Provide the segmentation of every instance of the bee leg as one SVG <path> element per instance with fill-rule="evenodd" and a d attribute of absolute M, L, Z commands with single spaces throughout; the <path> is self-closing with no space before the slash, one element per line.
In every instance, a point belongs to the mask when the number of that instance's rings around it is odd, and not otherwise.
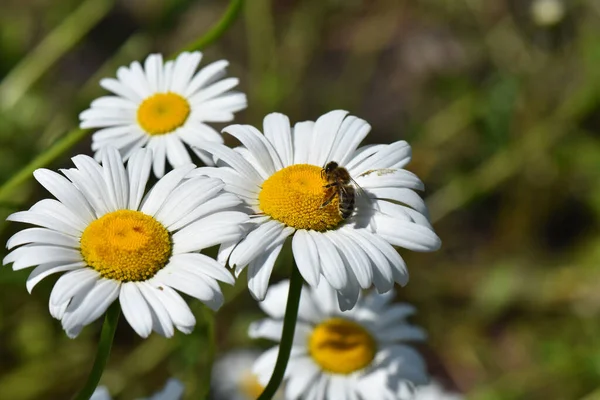
<path fill-rule="evenodd" d="M 329 205 L 337 193 L 335 190 L 328 199 L 322 204 L 320 208 L 327 207 L 325 206 Z"/>
<path fill-rule="evenodd" d="M 337 182 L 334 182 L 330 183 L 326 185 L 322 186 L 325 188 L 330 188 L 334 186 L 338 186 L 338 183 Z"/>

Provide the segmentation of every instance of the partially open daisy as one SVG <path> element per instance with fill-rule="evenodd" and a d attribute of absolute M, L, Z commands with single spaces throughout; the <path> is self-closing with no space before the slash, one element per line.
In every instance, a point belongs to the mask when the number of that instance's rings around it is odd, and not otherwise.
<path fill-rule="evenodd" d="M 383 295 L 372 293 L 360 299 L 354 309 L 341 313 L 335 299 L 335 291 L 323 280 L 317 288 L 303 288 L 291 355 L 285 374 L 285 399 L 341 400 L 352 399 L 373 400 L 410 398 L 412 386 L 426 383 L 428 379 L 424 361 L 420 354 L 403 342 L 424 340 L 426 334 L 419 328 L 407 323 L 405 318 L 414 312 L 414 308 L 406 304 L 391 304 L 394 295 L 393 290 Z M 280 341 L 289 285 L 288 280 L 272 286 L 264 301 L 258 304 L 271 318 L 255 322 L 250 326 L 249 333 L 251 337 Z M 267 384 L 273 372 L 279 348 L 276 346 L 263 354 L 256 362 L 253 369 L 262 384 Z"/>
<path fill-rule="evenodd" d="M 200 168 L 193 173 L 221 178 L 227 184 L 225 189 L 242 197 L 255 215 L 253 230 L 239 243 L 230 243 L 221 247 L 219 259 L 236 266 L 236 276 L 249 264 L 248 278 L 250 291 L 259 301 L 264 298 L 273 266 L 286 238 L 293 234 L 292 247 L 295 260 L 304 279 L 313 287 L 317 287 L 321 274 L 339 293 L 340 306 L 345 310 L 354 306 L 360 290 L 374 285 L 380 293 L 389 291 L 395 282 L 404 285 L 409 280 L 405 264 L 393 245 L 416 251 L 433 251 L 440 247 L 440 240 L 431 228 L 425 203 L 414 191 L 424 188 L 417 175 L 402 169 L 411 159 L 411 148 L 404 140 L 390 144 L 358 147 L 371 129 L 365 121 L 338 110 L 321 116 L 316 122 L 309 121 L 296 124 L 292 131 L 287 116 L 275 113 L 264 118 L 264 135 L 254 127 L 246 125 L 232 125 L 223 130 L 240 140 L 244 146 L 234 150 L 212 142 L 194 140 L 191 144 L 207 150 L 220 160 L 222 166 Z"/>
<path fill-rule="evenodd" d="M 259 383 L 258 378 L 252 370 L 253 364 L 262 353 L 260 350 L 246 349 L 235 350 L 225 354 L 216 361 L 213 367 L 211 377 L 211 398 L 215 400 L 256 400 L 263 391 L 265 387 Z M 283 393 L 280 389 L 273 399 L 283 399 Z"/>
<path fill-rule="evenodd" d="M 195 319 L 186 303 L 174 289 L 199 299 L 212 309 L 218 309 L 224 301 L 217 281 L 233 284 L 234 278 L 220 263 L 198 252 L 202 249 L 239 238 L 242 233 L 241 224 L 249 218 L 244 214 L 230 209 L 241 202 L 236 196 L 222 191 L 224 185 L 221 180 L 210 178 L 188 178 L 195 165 L 190 164 L 175 169 L 165 176 L 144 196 L 152 161 L 150 151 L 143 149 L 134 152 L 125 168 L 117 150 L 108 147 L 103 153 L 102 167 L 89 156 L 79 155 L 72 159 L 77 168 L 62 170 L 66 178 L 57 173 L 44 169 L 35 170 L 34 176 L 56 199 L 40 200 L 28 210 L 10 215 L 7 220 L 37 225 L 17 233 L 8 240 L 7 247 L 13 250 L 3 260 L 4 264 L 13 263 L 14 271 L 37 265 L 27 280 L 27 288 L 30 292 L 37 283 L 51 274 L 65 272 L 54 285 L 50 298 L 50 314 L 62 322 L 62 326 L 70 337 L 76 337 L 83 327 L 100 317 L 112 302 L 118 298 L 124 315 L 134 330 L 142 337 L 147 337 L 153 330 L 167 337 L 174 335 L 174 327 L 185 333 L 190 333 L 195 324 Z"/>
<path fill-rule="evenodd" d="M 205 122 L 227 122 L 233 120 L 235 112 L 246 108 L 247 103 L 245 94 L 229 91 L 239 83 L 237 78 L 222 79 L 229 62 L 223 60 L 217 61 L 196 72 L 202 57 L 201 52 L 183 52 L 175 60 L 164 63 L 161 54 L 152 54 L 145 61 L 143 68 L 139 62 L 133 62 L 129 67 L 120 67 L 117 71 L 117 79 L 108 78 L 100 80 L 100 85 L 116 95 L 98 98 L 91 103 L 91 107 L 80 114 L 81 128 L 102 128 L 93 135 L 92 150 L 96 151 L 96 159 L 101 160 L 103 149 L 109 146 L 118 148 L 125 161 L 137 148 L 146 147 L 153 150 L 153 172 L 158 177 L 162 177 L 165 170 L 165 158 L 173 168 L 192 162 L 184 143 L 189 143 L 191 138 L 223 143 L 222 136 Z M 195 149 L 196 154 L 208 165 L 212 165 L 212 159 L 199 149 Z"/>

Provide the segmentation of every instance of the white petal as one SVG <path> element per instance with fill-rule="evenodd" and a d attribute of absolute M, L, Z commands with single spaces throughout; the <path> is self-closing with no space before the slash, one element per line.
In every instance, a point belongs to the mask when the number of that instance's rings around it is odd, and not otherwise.
<path fill-rule="evenodd" d="M 79 240 L 72 236 L 51 229 L 39 228 L 29 228 L 18 232 L 11 237 L 7 242 L 6 248 L 11 249 L 16 246 L 30 243 L 41 244 L 49 244 L 66 247 L 79 248 Z"/>
<path fill-rule="evenodd" d="M 165 337 L 168 338 L 172 337 L 174 333 L 173 322 L 172 322 L 168 312 L 158 296 L 159 289 L 154 288 L 145 282 L 138 282 L 138 288 L 148 304 L 151 312 L 153 323 L 153 330 Z"/>
<path fill-rule="evenodd" d="M 170 172 L 159 180 L 149 192 L 144 199 L 141 206 L 140 211 L 148 215 L 153 216 L 157 213 L 167 197 L 175 189 L 191 170 L 195 168 L 193 164 L 189 164 L 175 169 Z"/>
<path fill-rule="evenodd" d="M 409 276 L 406 264 L 398 252 L 384 239 L 376 234 L 369 233 L 365 230 L 361 230 L 360 233 L 366 239 L 376 246 L 379 251 L 386 257 L 391 267 L 394 280 L 396 282 L 403 286 L 407 284 Z"/>
<path fill-rule="evenodd" d="M 347 272 L 342 259 L 334 245 L 326 236 L 321 233 L 313 231 L 307 231 L 315 243 L 317 247 L 320 259 L 322 273 L 331 286 L 337 290 L 343 289 L 348 283 L 348 279 Z"/>
<path fill-rule="evenodd" d="M 203 150 L 207 151 L 223 161 L 238 172 L 243 178 L 257 186 L 261 185 L 264 179 L 250 162 L 245 159 L 237 152 L 223 145 L 207 141 L 194 139 L 187 142 L 191 145 Z"/>
<path fill-rule="evenodd" d="M 305 280 L 310 285 L 316 287 L 319 283 L 321 272 L 318 250 L 316 245 L 311 237 L 306 230 L 298 230 L 294 235 L 292 242 L 292 248 L 297 267 Z"/>
<path fill-rule="evenodd" d="M 138 94 L 133 90 L 116 79 L 110 78 L 105 78 L 99 81 L 100 86 L 120 96 L 135 102 L 142 102 L 143 97 Z"/>
<path fill-rule="evenodd" d="M 193 94 L 189 99 L 190 103 L 194 105 L 197 105 L 203 102 L 216 97 L 228 91 L 238 85 L 240 79 L 236 78 L 226 78 L 202 89 Z"/>
<path fill-rule="evenodd" d="M 264 253 L 253 259 L 250 263 L 248 269 L 248 288 L 251 294 L 256 300 L 261 301 L 264 299 L 267 292 L 269 281 L 275 262 L 283 246 L 283 242 L 277 245 L 265 250 Z"/>
<path fill-rule="evenodd" d="M 343 120 L 348 113 L 347 111 L 340 110 L 336 110 L 325 114 L 318 118 L 315 123 L 313 136 L 312 139 L 312 150 L 309 154 L 309 164 L 320 166 L 324 166 L 328 161 L 332 161 L 329 157 L 332 150 L 337 135 Z"/>
<path fill-rule="evenodd" d="M 163 60 L 161 54 L 150 54 L 145 61 L 144 68 L 149 88 L 152 92 L 158 92 L 161 87 Z"/>
<path fill-rule="evenodd" d="M 274 172 L 283 168 L 283 165 L 276 150 L 260 131 L 249 125 L 230 125 L 223 130 L 238 139 L 250 152 L 261 168 L 266 172 L 267 176 L 271 176 Z"/>
<path fill-rule="evenodd" d="M 169 229 L 174 224 L 180 221 L 180 220 L 196 210 L 201 204 L 217 195 L 221 191 L 224 186 L 223 182 L 217 179 L 207 178 L 192 178 L 184 182 L 174 189 L 154 217 Z"/>
<path fill-rule="evenodd" d="M 231 193 L 221 193 L 213 198 L 204 202 L 192 211 L 182 217 L 174 223 L 169 225 L 168 227 L 170 231 L 176 231 L 186 226 L 192 222 L 198 219 L 221 211 L 233 209 L 236 206 L 240 205 L 243 201 L 237 196 Z"/>
<path fill-rule="evenodd" d="M 290 373 L 289 379 L 286 381 L 285 390 L 286 398 L 291 399 L 297 399 L 308 392 L 311 386 L 312 386 L 320 371 L 309 357 L 302 357 L 290 361 L 290 368 L 294 371 L 298 371 L 298 373 Z"/>
<path fill-rule="evenodd" d="M 214 279 L 233 285 L 236 282 L 230 272 L 222 265 L 213 259 L 203 254 L 197 253 L 187 253 L 185 254 L 180 254 L 172 256 L 169 262 L 171 264 L 195 274 L 204 274 Z"/>
<path fill-rule="evenodd" d="M 152 156 L 151 152 L 145 149 L 141 149 L 134 152 L 128 162 L 127 168 L 129 183 L 129 199 L 128 208 L 132 210 L 137 210 L 144 195 L 145 189 L 150 173 L 152 162 Z"/>
<path fill-rule="evenodd" d="M 173 323 L 177 328 L 179 330 L 187 334 L 191 333 L 196 323 L 195 318 L 186 302 L 183 299 L 177 292 L 168 286 L 157 285 L 152 279 L 146 282 L 155 286 L 159 290 L 155 292 L 167 310 Z"/>
<path fill-rule="evenodd" d="M 352 116 L 348 116 L 344 119 L 340 128 L 332 151 L 329 157 L 329 160 L 337 161 L 341 165 L 345 165 L 350 160 L 358 146 L 371 130 L 371 126 L 365 121 L 359 118 Z"/>
<path fill-rule="evenodd" d="M 225 183 L 225 190 L 247 199 L 258 200 L 258 195 L 261 190 L 259 186 L 252 182 L 245 179 L 235 170 L 229 167 L 220 167 L 216 168 L 210 167 L 201 167 L 203 168 L 198 168 L 191 173 L 190 176 L 206 175 L 220 179 Z"/>
<path fill-rule="evenodd" d="M 165 172 L 166 154 L 166 144 L 163 135 L 158 136 L 154 136 L 150 139 L 148 143 L 147 148 L 151 150 L 153 155 L 153 171 L 154 175 L 158 178 L 162 178 Z"/>
<path fill-rule="evenodd" d="M 176 135 L 171 134 L 165 136 L 166 153 L 167 159 L 172 167 L 178 167 L 192 162 L 191 158 L 188 152 L 182 142 L 180 138 Z"/>
<path fill-rule="evenodd" d="M 70 312 L 70 304 L 62 320 L 63 327 L 74 327 L 78 325 L 87 325 L 94 321 L 104 314 L 107 309 L 119 295 L 120 282 L 109 279 L 100 279 L 95 282 L 94 287 L 86 294 L 83 300 L 73 312 Z"/>
<path fill-rule="evenodd" d="M 417 211 L 427 217 L 428 213 L 427 207 L 425 203 L 417 193 L 410 189 L 402 188 L 387 188 L 370 188 L 367 193 L 369 197 L 376 199 L 387 199 L 392 201 L 404 203 Z"/>
<path fill-rule="evenodd" d="M 291 131 L 289 118 L 286 115 L 278 113 L 271 113 L 264 118 L 263 125 L 263 130 L 265 136 L 273 146 L 279 156 L 283 167 L 284 167 L 294 164 L 294 156 L 293 152 Z"/>
<path fill-rule="evenodd" d="M 173 245 L 173 254 L 178 254 L 196 251 L 219 244 L 235 240 L 239 240 L 244 232 L 244 228 L 243 224 L 249 221 L 247 214 L 233 211 L 226 211 L 210 215 L 193 222 L 172 235 Z"/>
<path fill-rule="evenodd" d="M 327 237 L 331 240 L 338 249 L 339 253 L 344 255 L 347 261 L 347 264 L 354 274 L 361 288 L 366 289 L 372 285 L 373 273 L 370 260 L 361 248 L 357 246 L 347 237 L 345 235 L 343 230 L 338 231 L 332 231 L 326 232 Z"/>
<path fill-rule="evenodd" d="M 50 298 L 51 305 L 59 306 L 67 302 L 76 295 L 81 292 L 87 293 L 101 277 L 99 273 L 90 268 L 82 268 L 64 274 L 58 279 L 53 288 Z"/>
<path fill-rule="evenodd" d="M 286 227 L 280 222 L 275 220 L 271 220 L 259 226 L 248 234 L 238 245 L 231 254 L 230 259 L 230 265 L 235 266 L 235 265 L 242 266 L 248 265 L 251 261 L 260 255 L 266 248 L 270 246 Z"/>
<path fill-rule="evenodd" d="M 359 175 L 372 169 L 382 169 L 389 168 L 398 169 L 403 167 L 410 162 L 412 153 L 410 145 L 404 141 L 399 141 L 382 147 L 378 147 L 378 151 L 373 154 L 360 163 L 356 165 L 353 164 L 350 168 L 353 175 Z"/>
<path fill-rule="evenodd" d="M 355 178 L 356 182 L 364 189 L 368 189 L 378 187 L 392 187 L 407 188 L 417 190 L 423 190 L 424 186 L 421 180 L 413 173 L 409 171 L 401 169 L 374 169 L 360 175 Z"/>
<path fill-rule="evenodd" d="M 54 172 L 46 169 L 36 169 L 33 174 L 37 181 L 43 186 L 55 197 L 62 203 L 76 214 L 84 223 L 88 223 L 95 219 L 95 216 L 90 205 L 82 194 L 69 180 Z"/>
<path fill-rule="evenodd" d="M 392 270 L 392 267 L 380 248 L 376 243 L 375 235 L 363 229 L 348 229 L 346 232 L 349 238 L 354 242 L 356 246 L 362 248 L 371 261 L 371 264 L 373 268 L 373 283 L 379 293 L 384 293 L 392 289 L 394 282 L 394 274 Z"/>
<path fill-rule="evenodd" d="M 148 337 L 152 331 L 152 315 L 148 304 L 142 295 L 136 282 L 126 282 L 121 285 L 121 289 L 119 299 L 122 311 L 126 319 L 137 334 L 143 338 Z"/>
<path fill-rule="evenodd" d="M 70 236 L 78 238 L 80 237 L 82 231 L 65 222 L 61 219 L 43 212 L 22 211 L 20 212 L 14 213 L 7 217 L 7 221 L 21 222 L 40 226 L 45 228 L 54 229 Z"/>
<path fill-rule="evenodd" d="M 55 262 L 53 263 L 49 263 L 41 264 L 33 270 L 30 274 L 27 279 L 26 286 L 29 293 L 31 293 L 34 287 L 42 280 L 46 277 L 52 274 L 60 272 L 70 271 L 85 267 L 87 265 L 83 262 L 70 263 L 66 264 L 61 262 Z"/>
<path fill-rule="evenodd" d="M 374 216 L 373 219 L 377 227 L 377 234 L 393 245 L 403 247 L 415 251 L 434 251 L 440 248 L 442 242 L 437 235 L 429 228 L 414 223 L 401 220 L 379 214 Z"/>
<path fill-rule="evenodd" d="M 199 52 L 194 52 L 192 53 L 183 53 L 179 55 L 175 62 L 173 73 L 174 78 L 171 84 L 171 91 L 178 93 L 184 93 L 190 83 L 190 81 L 200 62 L 203 54 Z"/>
<path fill-rule="evenodd" d="M 210 308 L 214 310 L 218 310 L 224 301 L 223 295 L 217 285 L 212 286 L 211 278 L 205 277 L 200 274 L 192 273 L 184 269 L 169 265 L 159 271 L 155 276 L 157 282 L 163 282 L 167 285 L 175 289 L 198 299 L 206 304 Z"/>
<path fill-rule="evenodd" d="M 313 148 L 311 147 L 312 143 L 315 123 L 312 121 L 307 121 L 296 123 L 293 130 L 292 135 L 294 150 L 294 164 L 302 164 L 309 163 L 309 158 Z"/>
<path fill-rule="evenodd" d="M 74 249 L 70 249 L 58 246 L 30 245 L 26 245 L 11 251 L 3 260 L 3 265 L 13 262 L 13 270 L 18 270 L 45 263 L 58 262 L 70 263 L 82 261 L 82 257 L 79 251 Z"/>
<path fill-rule="evenodd" d="M 229 64 L 229 62 L 225 60 L 219 60 L 208 65 L 200 70 L 192 79 L 187 87 L 185 92 L 185 96 L 188 97 L 194 94 L 198 89 L 220 77 L 225 73 L 225 69 Z"/>
<path fill-rule="evenodd" d="M 106 148 L 103 152 L 103 159 L 102 163 L 104 175 L 104 179 L 106 183 L 108 191 L 108 196 L 113 206 L 113 210 L 125 209 L 128 205 L 129 188 L 129 184 L 126 171 L 119 153 L 117 150 L 111 147 L 112 148 Z"/>

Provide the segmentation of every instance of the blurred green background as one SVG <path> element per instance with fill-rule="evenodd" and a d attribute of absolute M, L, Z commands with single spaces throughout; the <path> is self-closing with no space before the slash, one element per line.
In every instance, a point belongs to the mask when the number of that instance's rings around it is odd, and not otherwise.
<path fill-rule="evenodd" d="M 408 167 L 424 180 L 432 218 L 444 245 L 434 254 L 405 253 L 412 279 L 406 288 L 398 290 L 399 299 L 416 304 L 420 313 L 412 320 L 429 330 L 430 342 L 418 348 L 426 355 L 431 373 L 471 399 L 600 400 L 600 66 L 600 0 L 247 0 L 240 17 L 223 37 L 205 50 L 204 63 L 226 57 L 231 63 L 230 75 L 240 77 L 242 90 L 249 95 L 249 109 L 236 120 L 260 126 L 264 114 L 279 110 L 295 121 L 311 119 L 339 107 L 369 121 L 374 126 L 368 142 L 389 142 L 406 138 L 413 146 L 413 161 Z M 220 17 L 228 5 L 225 0 L 0 0 L 0 182 L 4 182 L 78 123 L 77 114 L 103 92 L 97 84 L 100 77 L 113 76 L 117 67 L 156 51 L 171 54 L 203 35 Z M 45 279 L 30 296 L 23 285 L 29 271 L 14 272 L 8 267 L 0 267 L 0 399 L 66 399 L 80 387 L 92 363 L 101 323 L 97 322 L 70 341 L 46 309 L 54 278 Z M 197 302 L 191 302 L 199 323 L 194 334 L 168 340 L 155 335 L 142 340 L 121 320 L 113 353 L 102 381 L 122 400 L 150 394 L 170 376 L 181 378 L 188 386 L 188 399 L 205 392 L 211 357 L 229 349 L 253 345 L 245 335 L 248 323 L 262 316 L 245 289 L 245 275 L 235 289 L 227 289 L 228 303 L 214 317 Z M 48 195 L 30 180 L 0 205 L 0 220 Z M 90 135 L 50 166 L 54 168 L 68 166 L 70 155 L 89 152 Z M 273 279 L 286 277 L 291 256 L 285 253 Z M 1 223 L 0 228 L 3 243 L 20 225 Z M 216 349 L 206 342 L 216 336 Z"/>

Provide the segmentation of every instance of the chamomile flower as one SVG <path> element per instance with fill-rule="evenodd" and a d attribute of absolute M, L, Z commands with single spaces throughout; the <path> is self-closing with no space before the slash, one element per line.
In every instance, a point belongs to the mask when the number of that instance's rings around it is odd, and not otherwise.
<path fill-rule="evenodd" d="M 188 177 L 195 166 L 191 164 L 175 169 L 165 176 L 144 196 L 146 184 L 150 173 L 152 158 L 149 150 L 141 149 L 132 154 L 126 169 L 117 150 L 109 147 L 103 153 L 102 166 L 88 156 L 78 155 L 72 159 L 76 168 L 61 170 L 66 177 L 46 169 L 37 169 L 33 175 L 56 199 L 41 200 L 25 211 L 12 214 L 6 219 L 37 226 L 19 231 L 8 240 L 7 247 L 13 250 L 3 259 L 3 264 L 12 263 L 14 271 L 37 266 L 28 277 L 26 285 L 29 292 L 44 278 L 55 273 L 64 272 L 53 287 L 49 303 L 50 315 L 60 320 L 69 338 L 77 336 L 83 327 L 98 319 L 118 297 L 125 318 L 140 336 L 147 337 L 153 330 L 166 337 L 173 336 L 174 328 L 190 334 L 196 322 L 188 306 L 176 290 L 197 298 L 213 309 L 219 308 L 224 300 L 217 280 L 233 285 L 234 279 L 222 264 L 198 252 L 202 249 L 238 238 L 242 235 L 241 224 L 248 219 L 246 214 L 229 210 L 241 202 L 236 196 L 222 191 L 224 184 L 219 179 Z"/>
<path fill-rule="evenodd" d="M 182 398 L 185 388 L 182 382 L 176 379 L 172 378 L 167 381 L 167 382 L 162 390 L 154 394 L 150 397 L 146 399 L 139 399 L 142 400 L 179 400 Z M 91 400 L 113 400 L 108 390 L 105 386 L 99 386 L 95 391 L 90 399 Z"/>
<path fill-rule="evenodd" d="M 412 348 L 403 342 L 418 341 L 425 339 L 425 333 L 419 328 L 407 323 L 405 318 L 414 312 L 414 308 L 406 304 L 391 304 L 394 295 L 392 291 L 382 295 L 372 293 L 361 298 L 353 310 L 341 312 L 335 300 L 336 293 L 324 280 L 315 288 L 303 288 L 291 355 L 285 374 L 285 396 L 287 400 L 304 399 L 320 400 L 331 399 L 342 400 L 351 399 L 374 400 L 411 399 L 413 386 L 426 383 L 428 379 L 423 358 Z M 271 317 L 251 324 L 249 331 L 251 337 L 280 341 L 289 282 L 285 281 L 272 286 L 260 307 Z M 274 347 L 263 354 L 254 365 L 253 370 L 259 378 L 259 382 L 264 385 L 268 382 L 273 372 L 279 348 Z"/>
<path fill-rule="evenodd" d="M 258 382 L 258 378 L 252 371 L 252 367 L 254 363 L 261 354 L 261 350 L 246 349 L 231 351 L 218 359 L 214 364 L 211 376 L 211 400 L 256 400 L 263 391 L 265 387 Z M 274 398 L 276 400 L 283 399 L 283 392 L 279 389 Z"/>
<path fill-rule="evenodd" d="M 163 177 L 166 159 L 175 168 L 192 162 L 186 146 L 194 138 L 223 144 L 222 136 L 206 123 L 215 122 L 227 122 L 233 120 L 234 113 L 247 107 L 245 94 L 229 91 L 239 83 L 237 78 L 222 79 L 229 62 L 222 60 L 212 63 L 197 72 L 197 68 L 202 58 L 202 52 L 184 52 L 173 61 L 164 62 L 161 54 L 153 54 L 147 57 L 143 66 L 137 61 L 126 67 L 120 67 L 117 71 L 117 79 L 109 78 L 100 80 L 100 85 L 115 94 L 95 99 L 89 108 L 80 114 L 81 128 L 103 128 L 94 133 L 92 147 L 99 161 L 102 157 L 102 152 L 107 146 L 116 147 L 126 161 L 137 148 L 146 147 L 153 151 L 153 171 L 158 178 Z M 207 164 L 212 165 L 212 159 L 199 149 L 194 152 Z"/>
<path fill-rule="evenodd" d="M 227 190 L 240 196 L 256 217 L 250 232 L 242 241 L 221 245 L 219 260 L 233 265 L 237 276 L 248 265 L 248 287 L 255 299 L 262 300 L 265 296 L 272 269 L 287 237 L 293 235 L 292 248 L 297 267 L 306 281 L 315 288 L 322 275 L 337 291 L 341 308 L 350 309 L 356 302 L 360 289 L 374 285 L 381 294 L 391 290 L 395 282 L 404 285 L 409 281 L 405 263 L 393 245 L 416 251 L 433 251 L 440 247 L 441 242 L 430 225 L 426 205 L 414 190 L 423 190 L 423 184 L 416 175 L 402 168 L 411 160 L 411 147 L 403 140 L 388 145 L 358 146 L 370 131 L 369 123 L 338 109 L 322 116 L 316 121 L 299 122 L 292 130 L 287 116 L 273 112 L 264 119 L 264 135 L 254 127 L 246 125 L 231 125 L 223 130 L 240 140 L 243 146 L 235 150 L 213 142 L 195 141 L 190 144 L 208 151 L 220 160 L 220 167 L 199 168 L 193 174 L 217 177 L 225 182 Z"/>

